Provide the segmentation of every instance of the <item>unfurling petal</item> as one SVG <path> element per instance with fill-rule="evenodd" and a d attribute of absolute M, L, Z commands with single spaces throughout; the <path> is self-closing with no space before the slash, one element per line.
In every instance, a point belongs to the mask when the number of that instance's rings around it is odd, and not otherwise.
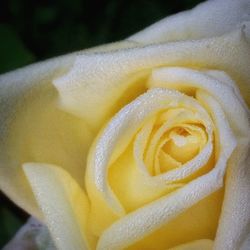
<path fill-rule="evenodd" d="M 63 169 L 53 165 L 38 163 L 26 163 L 23 167 L 26 175 L 31 186 L 39 206 L 44 216 L 45 222 L 48 227 L 57 247 L 62 250 L 67 250 L 71 249 L 78 250 L 80 249 L 85 250 L 89 249 L 89 245 L 93 244 L 93 240 L 88 232 L 88 224 L 87 220 L 89 212 L 89 205 L 88 200 L 84 192 L 70 175 Z"/>

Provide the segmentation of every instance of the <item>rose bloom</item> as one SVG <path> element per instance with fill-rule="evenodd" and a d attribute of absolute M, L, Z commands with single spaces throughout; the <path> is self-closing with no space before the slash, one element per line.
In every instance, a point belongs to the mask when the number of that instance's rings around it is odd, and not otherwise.
<path fill-rule="evenodd" d="M 19 206 L 46 225 L 57 249 L 74 250 L 89 249 L 108 250 L 127 249 L 132 250 L 186 250 L 190 249 L 245 250 L 250 248 L 250 177 L 249 158 L 250 130 L 248 106 L 250 102 L 250 0 L 212 0 L 199 5 L 195 8 L 169 17 L 122 41 L 78 52 L 39 63 L 2 75 L 0 82 L 0 139 L 0 186 L 2 191 Z"/>

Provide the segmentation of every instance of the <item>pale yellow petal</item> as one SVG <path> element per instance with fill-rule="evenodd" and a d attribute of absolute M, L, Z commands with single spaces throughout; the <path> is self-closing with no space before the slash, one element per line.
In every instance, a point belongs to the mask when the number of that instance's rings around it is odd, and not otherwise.
<path fill-rule="evenodd" d="M 32 201 L 33 195 L 30 191 L 23 173 L 21 166 L 22 162 L 46 162 L 58 165 L 67 170 L 76 180 L 83 187 L 84 179 L 84 171 L 86 163 L 87 150 L 94 136 L 84 121 L 60 110 L 56 106 L 55 102 L 56 94 L 54 90 L 47 87 L 37 92 L 33 90 L 31 96 L 26 96 L 19 107 L 13 108 L 15 113 L 13 118 L 8 124 L 1 146 L 1 150 L 0 187 L 5 193 L 19 205 L 33 215 L 40 217 L 34 203 Z"/>
<path fill-rule="evenodd" d="M 31 96 L 35 94 L 38 100 L 43 94 L 50 95 L 50 93 L 54 93 L 52 85 L 50 88 L 50 82 L 52 78 L 66 72 L 72 65 L 75 58 L 75 54 L 65 56 L 56 58 L 40 63 L 34 64 L 30 66 L 7 73 L 0 76 L 0 142 L 1 140 L 0 149 L 0 188 L 10 199 L 14 200 L 17 204 L 30 213 L 42 219 L 36 204 L 32 193 L 25 178 L 21 167 L 21 163 L 18 154 L 14 149 L 12 152 L 12 147 L 19 147 L 19 151 L 24 149 L 26 145 L 26 142 L 24 138 L 19 139 L 20 135 L 17 131 L 13 132 L 12 127 L 16 120 L 16 119 L 20 118 L 19 113 L 22 107 L 27 107 L 27 96 Z M 24 125 L 25 129 L 26 130 L 22 131 L 23 135 L 27 132 L 28 127 Z M 29 126 L 35 121 L 29 120 Z M 11 137 L 15 144 L 10 143 Z"/>
<path fill-rule="evenodd" d="M 127 103 L 146 90 L 145 82 L 153 67 L 154 68 L 165 66 L 182 66 L 196 68 L 219 69 L 229 73 L 238 84 L 242 94 L 247 102 L 250 103 L 249 94 L 250 87 L 248 82 L 250 75 L 250 44 L 246 41 L 243 30 L 239 30 L 219 37 L 193 41 L 184 41 L 180 42 L 145 46 L 103 53 L 88 54 L 78 56 L 72 69 L 65 75 L 53 81 L 53 82 L 59 93 L 59 103 L 63 109 L 84 118 L 90 124 L 98 129 L 108 119 L 121 108 L 121 103 Z"/>
<path fill-rule="evenodd" d="M 205 239 L 201 239 L 203 240 L 198 240 L 191 242 L 189 242 L 185 244 L 168 249 L 169 250 L 213 250 L 213 241 L 211 240 Z"/>
<path fill-rule="evenodd" d="M 51 165 L 39 163 L 24 163 L 23 168 L 34 193 L 37 202 L 44 216 L 46 225 L 47 225 L 54 241 L 59 250 L 67 250 L 71 249 L 77 250 L 81 249 L 84 250 L 90 249 L 89 241 L 92 240 L 88 230 L 88 226 L 87 222 L 89 211 L 89 205 L 88 200 L 84 192 L 70 175 L 63 169 L 54 165 Z"/>
<path fill-rule="evenodd" d="M 130 212 L 143 206 L 148 203 L 153 201 L 170 192 L 184 185 L 180 184 L 171 184 L 167 185 L 163 182 L 153 183 L 148 180 L 148 176 L 143 174 L 138 167 L 134 158 L 132 150 L 132 146 L 130 146 L 114 164 L 110 167 L 109 174 L 109 184 L 126 211 L 126 212 Z"/>
<path fill-rule="evenodd" d="M 223 249 L 230 250 L 240 249 L 241 250 L 248 250 L 250 241 L 249 239 L 250 231 L 250 217 L 249 219 L 250 211 L 250 181 L 250 169 L 249 165 L 250 157 L 250 147 L 249 138 L 244 138 L 247 140 L 242 140 L 238 142 L 238 146 L 231 158 L 230 163 L 229 161 L 225 185 L 225 196 L 223 205 L 221 213 L 220 222 L 215 240 L 215 244 L 214 249 L 219 250 Z"/>
<path fill-rule="evenodd" d="M 121 144 L 124 151 L 129 144 L 129 142 L 140 128 L 150 119 L 159 112 L 171 108 L 176 108 L 180 105 L 184 108 L 196 110 L 201 116 L 204 123 L 208 125 L 208 134 L 211 135 L 211 122 L 205 110 L 192 98 L 175 91 L 164 89 L 152 89 L 123 108 L 107 125 L 101 132 L 92 146 L 89 155 L 86 176 L 86 183 L 87 189 L 91 202 L 91 217 L 93 221 L 92 225 L 96 234 L 100 234 L 102 230 L 112 223 L 116 219 L 125 214 L 124 208 L 117 198 L 108 181 L 108 172 L 111 166 L 113 151 L 116 155 L 117 147 L 120 152 Z M 146 168 L 142 158 L 142 148 L 143 142 L 135 145 L 134 150 L 136 165 L 138 169 L 137 173 L 144 175 L 140 183 L 148 182 L 148 190 L 152 189 L 152 193 L 154 189 L 153 186 L 157 187 L 158 191 L 154 194 L 159 194 L 159 188 L 162 193 L 162 185 L 165 189 L 165 180 L 172 181 L 174 178 L 179 179 L 197 170 L 207 162 L 212 152 L 211 141 L 197 157 L 198 158 L 184 165 L 182 169 L 176 173 L 174 170 L 165 176 L 156 176 L 152 178 Z M 146 201 L 150 196 L 152 200 L 151 195 L 144 194 Z"/>
<path fill-rule="evenodd" d="M 207 124 L 207 119 L 197 114 L 196 110 L 194 111 L 187 109 L 180 108 L 180 109 L 176 108 L 174 109 L 170 109 L 162 114 L 160 116 L 160 120 L 164 118 L 164 120 L 161 125 L 160 123 L 159 126 L 160 126 L 154 134 L 153 134 L 146 152 L 145 161 L 147 167 L 152 166 L 155 158 L 155 155 L 156 147 L 161 148 L 166 142 L 170 140 L 170 138 L 164 140 L 163 144 L 159 142 L 160 138 L 169 130 L 177 126 L 186 122 L 198 122 Z"/>
<path fill-rule="evenodd" d="M 214 78 L 220 82 L 226 84 L 224 85 L 228 85 L 233 91 L 236 96 L 236 97 L 241 104 L 242 104 L 243 108 L 247 109 L 246 103 L 243 98 L 237 85 L 236 86 L 236 82 L 232 80 L 232 79 L 227 73 L 220 70 L 204 70 L 200 71 L 203 72 L 213 78 Z"/>
<path fill-rule="evenodd" d="M 218 140 L 220 144 L 220 151 L 219 158 L 214 167 L 210 172 L 191 181 L 188 184 L 174 192 L 170 195 L 164 196 L 160 199 L 141 208 L 127 215 L 114 223 L 108 228 L 104 232 L 101 237 L 98 244 L 98 250 L 109 248 L 110 249 L 122 249 L 132 245 L 155 231 L 170 222 L 186 210 L 222 187 L 225 172 L 228 160 L 236 146 L 236 140 L 232 131 L 226 119 L 222 109 L 218 102 L 213 97 L 209 96 L 204 92 L 200 91 L 199 98 L 203 100 L 207 105 L 213 117 L 215 125 L 218 131 Z"/>
<path fill-rule="evenodd" d="M 181 163 L 177 161 L 167 154 L 161 150 L 159 154 L 159 169 L 161 169 L 157 172 L 160 173 L 164 172 L 180 167 Z"/>
<path fill-rule="evenodd" d="M 203 72 L 196 70 L 178 67 L 168 67 L 168 68 L 155 69 L 148 83 L 148 86 L 153 88 L 158 87 L 162 87 L 174 89 L 181 90 L 182 86 L 194 87 L 198 89 L 203 89 L 210 93 L 210 95 L 214 96 L 217 100 L 222 106 L 224 111 L 227 115 L 227 117 L 230 123 L 237 135 L 241 135 L 243 130 L 247 135 L 249 131 L 247 130 L 248 126 L 248 117 L 247 110 L 242 104 L 241 100 L 239 100 L 235 92 L 233 87 L 222 82 L 210 76 Z M 232 109 L 228 108 L 234 103 L 234 108 Z M 238 122 L 240 120 L 243 122 Z"/>
<path fill-rule="evenodd" d="M 99 240 L 97 250 L 109 249 L 123 249 L 132 245 L 142 240 L 149 235 L 165 225 L 175 225 L 170 222 L 178 217 L 187 210 L 217 190 L 222 186 L 222 181 L 220 175 L 216 170 L 206 175 L 196 179 L 188 184 L 169 195 L 165 196 L 154 202 L 146 205 L 142 208 L 138 209 L 112 224 L 109 228 L 104 231 Z M 208 217 L 206 214 L 209 207 L 205 206 L 198 212 L 197 216 L 201 216 L 203 220 Z M 193 217 L 188 216 L 186 220 L 180 222 L 180 226 L 184 223 L 185 228 L 192 224 Z M 220 196 L 212 206 L 213 211 L 217 211 L 215 207 L 219 204 L 218 201 L 222 199 Z M 167 238 L 167 234 L 162 233 L 162 237 L 159 238 L 159 244 Z M 216 223 L 216 219 L 212 217 L 212 223 Z M 158 241 L 153 241 L 151 242 L 157 246 Z M 203 230 L 207 230 L 208 229 L 205 224 Z M 189 237 L 188 231 L 186 231 L 186 237 Z M 176 236 L 176 231 L 172 233 Z M 190 209 L 191 213 L 192 215 L 192 209 Z M 205 218 L 203 216 L 205 212 Z M 172 231 L 171 227 L 170 231 Z M 215 231 L 213 231 L 214 235 Z"/>
<path fill-rule="evenodd" d="M 144 249 L 151 250 L 164 250 L 194 241 L 201 239 L 208 239 L 213 240 L 215 236 L 217 228 L 220 215 L 221 208 L 223 197 L 223 190 L 220 189 L 207 197 L 201 200 L 194 205 L 166 224 L 152 233 L 131 246 L 127 248 L 130 250 Z M 203 250 L 202 248 L 198 250 Z"/>
<path fill-rule="evenodd" d="M 237 142 L 237 146 L 228 163 L 228 168 L 225 186 L 225 197 L 222 209 L 220 222 L 216 237 L 214 249 L 218 250 L 225 249 L 231 249 L 229 250 L 238 249 L 243 244 L 249 232 L 249 228 L 250 218 L 249 219 L 250 209 L 249 182 L 250 178 L 249 163 L 250 141 L 249 136 L 243 136 L 249 134 L 250 128 L 249 122 L 245 124 L 240 134 L 236 134 Z M 197 97 L 207 105 L 208 109 L 213 110 L 212 113 L 215 119 L 218 119 L 218 115 L 221 119 L 225 119 L 218 106 L 211 98 L 203 92 L 199 91 Z M 219 129 L 218 133 L 220 136 L 229 137 L 226 129 Z M 237 122 L 241 123 L 245 122 L 243 112 Z M 231 102 L 232 107 L 236 108 L 237 102 Z M 224 147 L 221 144 L 221 149 Z"/>
<path fill-rule="evenodd" d="M 191 40 L 211 37 L 221 35 L 227 32 L 234 30 L 243 25 L 248 21 L 250 21 L 250 4 L 248 0 L 215 0 L 213 1 L 206 1 L 191 10 L 185 11 L 165 18 L 130 37 L 129 40 L 143 43 L 144 44 L 175 41 L 182 40 Z M 250 31 L 249 33 L 249 39 L 250 37 Z"/>
<path fill-rule="evenodd" d="M 56 103 L 57 97 L 57 92 L 52 83 L 53 79 L 67 73 L 74 63 L 77 55 L 116 50 L 133 46 L 137 43 L 124 41 L 93 48 L 89 50 L 84 50 L 31 65 L 0 76 L 0 152 L 0 189 L 19 206 L 42 220 L 42 216 L 38 209 L 32 193 L 20 165 L 24 162 L 47 162 L 61 166 L 71 173 L 78 182 L 83 186 L 84 167 L 86 163 L 86 153 L 93 137 L 91 130 L 93 130 L 87 126 L 85 121 L 59 110 Z"/>

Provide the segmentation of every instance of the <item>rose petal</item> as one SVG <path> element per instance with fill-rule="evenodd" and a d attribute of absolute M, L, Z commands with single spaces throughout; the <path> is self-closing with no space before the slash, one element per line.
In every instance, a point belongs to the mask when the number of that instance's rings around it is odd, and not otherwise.
<path fill-rule="evenodd" d="M 96 142 L 92 145 L 92 149 L 90 152 L 88 163 L 86 179 L 87 188 L 91 199 L 98 194 L 105 197 L 105 199 L 116 212 L 118 214 L 123 214 L 123 209 L 119 204 L 109 187 L 108 187 L 106 179 L 108 166 L 112 156 L 113 152 L 117 150 L 121 144 L 124 150 L 135 133 L 145 121 L 161 110 L 164 110 L 168 108 L 178 107 L 180 101 L 183 107 L 190 107 L 202 113 L 204 117 L 206 113 L 198 103 L 196 103 L 193 99 L 178 92 L 165 89 L 153 89 L 138 98 L 133 102 L 123 108 L 112 120 L 104 130 L 100 133 L 100 137 L 97 137 Z M 99 206 L 96 200 L 92 206 Z"/>
<path fill-rule="evenodd" d="M 199 93 L 199 98 L 204 100 L 214 119 L 215 125 L 218 131 L 219 141 L 221 145 L 219 157 L 213 170 L 202 176 L 197 178 L 175 192 L 171 195 L 164 197 L 133 212 L 122 218 L 114 223 L 107 229 L 104 232 L 100 238 L 97 249 L 99 250 L 109 248 L 110 250 L 115 249 L 122 249 L 129 246 L 143 238 L 170 221 L 202 199 L 219 189 L 223 184 L 223 180 L 228 160 L 236 145 L 236 140 L 221 108 L 217 101 L 212 97 L 200 90 Z"/>
<path fill-rule="evenodd" d="M 249 136 L 241 137 L 237 137 L 236 133 L 237 142 L 237 146 L 228 163 L 228 168 L 225 186 L 226 187 L 224 203 L 222 208 L 221 217 L 215 243 L 214 249 L 229 249 L 231 250 L 238 249 L 249 233 L 250 213 L 250 195 L 249 191 L 250 183 L 249 159 L 250 145 L 250 140 Z M 215 115 L 221 119 L 225 119 L 215 102 L 211 100 L 211 97 L 207 96 L 202 91 L 198 91 L 197 98 L 201 100 L 211 108 L 212 108 Z M 230 137 L 226 129 L 220 129 L 218 134 L 226 138 Z M 250 131 L 250 124 L 246 122 L 246 130 L 241 131 L 241 135 Z M 238 123 L 243 123 L 245 114 L 241 113 L 241 117 L 239 117 Z M 224 148 L 222 144 L 220 148 Z M 234 104 L 233 103 L 235 109 L 235 102 Z"/>
<path fill-rule="evenodd" d="M 221 176 L 216 170 L 207 175 L 196 179 L 173 193 L 173 194 L 162 198 L 131 213 L 114 223 L 107 229 L 103 233 L 100 238 L 97 249 L 99 250 L 106 249 L 123 249 L 133 244 L 142 239 L 169 222 L 201 200 L 220 188 L 222 185 Z"/>
<path fill-rule="evenodd" d="M 209 120 L 204 109 L 192 98 L 184 95 L 178 92 L 165 89 L 152 89 L 122 109 L 110 122 L 107 127 L 103 129 L 93 145 L 89 155 L 86 178 L 86 183 L 88 192 L 92 205 L 91 214 L 92 226 L 95 233 L 99 235 L 103 230 L 115 220 L 125 213 L 124 208 L 109 185 L 108 180 L 108 170 L 112 161 L 112 155 L 121 144 L 124 150 L 129 144 L 137 130 L 144 124 L 146 119 L 150 119 L 157 112 L 162 111 L 168 108 L 172 108 L 181 107 L 195 110 L 201 114 L 203 121 Z M 139 194 L 140 190 L 144 190 L 143 197 L 145 197 L 144 201 L 137 199 L 137 202 L 141 201 L 144 202 L 157 197 L 167 188 L 163 178 L 157 176 L 153 177 L 147 172 L 145 167 L 140 164 L 140 157 L 137 165 L 136 173 L 129 168 L 135 165 L 133 161 L 127 162 L 130 157 L 125 157 L 126 165 L 131 166 L 126 169 L 127 173 L 120 172 L 124 178 L 128 177 L 128 187 L 127 191 L 131 190 L 130 186 L 136 185 Z M 204 152 L 205 155 L 198 155 L 198 157 L 179 170 L 172 170 L 174 176 L 185 178 L 189 174 L 194 172 L 205 164 L 209 158 L 209 146 Z M 229 142 L 233 135 L 228 133 L 226 141 Z M 126 174 L 131 170 L 132 179 Z M 127 185 L 122 180 L 118 182 Z M 137 178 L 140 174 L 143 178 Z M 180 171 L 186 175 L 179 174 Z M 140 152 L 135 155 L 142 155 Z M 144 192 L 147 190 L 146 185 L 148 188 L 148 192 Z M 119 180 L 117 175 L 115 179 Z M 234 144 L 234 140 L 230 143 Z M 232 149 L 227 147 L 229 151 Z M 205 157 L 205 161 L 201 161 Z M 226 152 L 227 156 L 230 153 Z M 187 167 L 188 171 L 185 170 Z"/>
<path fill-rule="evenodd" d="M 205 239 L 201 239 L 203 240 L 199 240 L 187 243 L 173 248 L 167 249 L 170 250 L 202 250 L 200 249 L 205 250 L 212 250 L 213 248 L 213 241 L 211 240 Z"/>
<path fill-rule="evenodd" d="M 79 119 L 67 114 L 63 111 L 58 110 L 56 103 L 57 93 L 54 87 L 51 83 L 53 79 L 58 77 L 67 72 L 73 64 L 77 55 L 85 53 L 92 53 L 110 51 L 134 46 L 134 42 L 123 41 L 102 46 L 74 53 L 31 65 L 0 76 L 0 153 L 0 189 L 11 199 L 18 205 L 29 213 L 43 220 L 21 167 L 22 162 L 47 162 L 61 166 L 70 172 L 80 185 L 83 185 L 83 180 L 85 160 L 87 153 L 88 146 L 92 138 L 91 128 L 87 127 L 85 121 Z"/>
<path fill-rule="evenodd" d="M 237 97 L 234 91 L 234 88 L 219 81 L 214 78 L 212 78 L 204 73 L 197 70 L 188 69 L 179 67 L 168 67 L 154 70 L 148 84 L 148 86 L 152 88 L 159 87 L 164 87 L 172 89 L 177 89 L 181 91 L 182 86 L 195 87 L 198 89 L 203 89 L 209 92 L 212 96 L 216 97 L 217 101 L 222 105 L 224 111 L 227 115 L 230 124 L 238 136 L 245 136 L 249 134 L 248 125 L 248 110 L 245 109 L 241 102 Z M 234 109 L 227 108 L 231 105 L 234 105 Z M 241 122 L 238 121 L 241 120 Z"/>
<path fill-rule="evenodd" d="M 172 16 L 167 17 L 128 38 L 129 40 L 143 43 L 143 44 L 175 41 L 182 40 L 189 40 L 205 38 L 221 35 L 236 29 L 248 21 L 250 21 L 250 2 L 247 0 L 215 0 L 211 1 L 206 1 L 200 4 L 191 10 L 185 11 Z M 250 31 L 248 35 L 250 39 Z"/>
<path fill-rule="evenodd" d="M 26 175 L 34 193 L 39 206 L 44 215 L 47 226 L 57 247 L 62 250 L 75 249 L 89 249 L 89 244 L 93 244 L 89 235 L 87 221 L 89 210 L 88 200 L 84 192 L 70 175 L 64 170 L 57 166 L 39 163 L 25 163 L 23 167 Z"/>
<path fill-rule="evenodd" d="M 219 250 L 223 249 L 232 250 L 236 249 L 245 250 L 249 249 L 250 237 L 250 191 L 250 169 L 249 165 L 250 157 L 250 147 L 249 136 L 239 141 L 238 146 L 231 159 L 228 168 L 226 182 L 225 186 L 226 186 L 225 196 L 223 206 L 220 222 L 216 236 L 214 249 Z"/>
<path fill-rule="evenodd" d="M 193 41 L 184 41 L 172 43 L 153 45 L 98 54 L 99 53 L 78 56 L 74 65 L 68 73 L 52 82 L 60 93 L 59 104 L 65 110 L 84 118 L 93 127 L 97 129 L 110 117 L 121 108 L 121 103 L 128 103 L 137 96 L 145 91 L 145 82 L 152 68 L 164 66 L 179 66 L 196 68 L 219 69 L 229 73 L 232 78 L 237 81 L 242 94 L 247 102 L 250 103 L 249 90 L 250 86 L 248 82 L 250 75 L 250 47 L 242 30 L 240 30 L 218 37 Z"/>
<path fill-rule="evenodd" d="M 72 64 L 75 58 L 75 54 L 57 58 L 45 62 L 32 65 L 0 76 L 0 142 L 1 140 L 0 149 L 1 153 L 0 158 L 0 189 L 3 191 L 20 206 L 30 213 L 42 219 L 42 217 L 35 202 L 34 197 L 30 189 L 22 171 L 20 162 L 16 161 L 16 155 L 11 153 L 8 140 L 12 123 L 18 115 L 17 111 L 24 105 L 26 99 L 25 96 L 30 95 L 36 91 L 36 93 L 43 92 L 44 89 L 48 89 L 48 85 L 53 77 L 66 72 Z M 17 143 L 22 144 L 22 140 Z M 39 93 L 36 98 L 40 97 Z M 16 143 L 18 140 L 16 137 Z"/>

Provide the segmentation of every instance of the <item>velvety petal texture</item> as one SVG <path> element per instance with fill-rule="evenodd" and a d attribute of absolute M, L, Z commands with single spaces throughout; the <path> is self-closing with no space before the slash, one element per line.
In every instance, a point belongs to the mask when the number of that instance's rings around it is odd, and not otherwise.
<path fill-rule="evenodd" d="M 137 42 L 149 44 L 163 42 L 169 42 L 183 40 L 193 40 L 218 36 L 231 31 L 237 29 L 246 23 L 250 21 L 249 13 L 250 3 L 248 0 L 212 0 L 200 4 L 191 10 L 185 11 L 164 19 L 133 35 L 129 39 Z M 250 35 L 248 32 L 248 38 Z"/>
<path fill-rule="evenodd" d="M 102 250 L 142 249 L 155 250 L 213 250 L 245 250 L 249 248 L 250 222 L 250 168 L 249 164 L 250 132 L 249 114 L 250 92 L 250 2 L 246 0 L 210 0 L 199 5 L 192 10 L 168 17 L 123 41 L 102 46 L 42 62 L 0 76 L 0 189 L 19 206 L 40 220 L 47 232 L 45 249 L 55 248 L 65 250 L 93 249 Z M 24 227 L 10 245 L 23 240 Z"/>
<path fill-rule="evenodd" d="M 250 70 L 250 46 L 246 39 L 242 28 L 230 33 L 228 33 L 222 36 L 205 39 L 161 44 L 146 45 L 142 47 L 115 51 L 109 53 L 97 54 L 84 54 L 76 58 L 74 65 L 68 73 L 52 82 L 60 93 L 60 104 L 63 109 L 85 119 L 91 125 L 98 128 L 114 113 L 124 104 L 134 99 L 135 95 L 145 92 L 145 79 L 149 76 L 152 69 L 164 66 L 179 66 L 191 68 L 218 69 L 229 73 L 232 78 L 237 81 L 242 94 L 248 103 L 250 99 L 249 96 L 250 88 L 249 84 Z"/>
<path fill-rule="evenodd" d="M 87 220 L 89 212 L 89 206 L 87 198 L 83 191 L 81 189 L 68 173 L 56 166 L 37 163 L 26 163 L 23 167 L 26 175 L 39 205 L 43 213 L 47 225 L 58 248 L 61 249 L 89 249 L 87 227 Z"/>

